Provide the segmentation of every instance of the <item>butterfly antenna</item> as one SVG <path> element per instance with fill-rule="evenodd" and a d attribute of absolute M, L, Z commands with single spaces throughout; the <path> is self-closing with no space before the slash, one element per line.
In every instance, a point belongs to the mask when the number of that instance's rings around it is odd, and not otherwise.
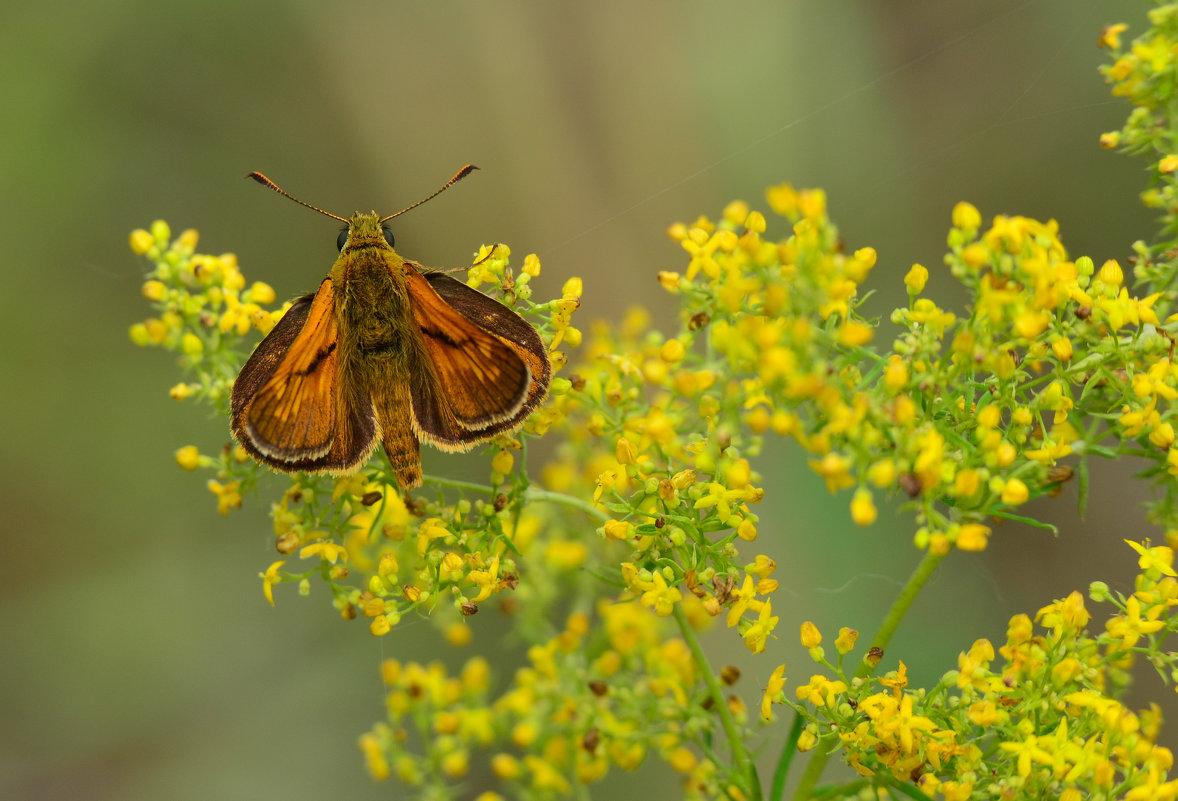
<path fill-rule="evenodd" d="M 283 196 L 301 205 L 344 223 L 348 223 L 347 219 L 336 215 L 298 199 L 288 193 L 267 177 L 261 173 L 256 171 L 250 173 L 246 176 L 271 189 Z M 460 175 L 452 179 L 451 183 L 461 177 Z"/>
<path fill-rule="evenodd" d="M 425 198 L 389 216 L 382 218 L 380 222 L 383 223 L 429 201 L 460 180 L 479 168 L 472 164 L 468 164 L 462 168 L 450 179 L 436 191 Z"/>

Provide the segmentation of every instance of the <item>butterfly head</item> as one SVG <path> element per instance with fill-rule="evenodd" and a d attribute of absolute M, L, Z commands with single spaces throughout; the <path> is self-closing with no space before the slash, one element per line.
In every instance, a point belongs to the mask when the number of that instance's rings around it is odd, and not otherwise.
<path fill-rule="evenodd" d="M 385 222 L 376 212 L 366 213 L 356 212 L 347 221 L 347 227 L 340 230 L 337 240 L 337 247 L 342 254 L 375 247 L 379 249 L 393 249 L 395 239 L 392 232 Z"/>

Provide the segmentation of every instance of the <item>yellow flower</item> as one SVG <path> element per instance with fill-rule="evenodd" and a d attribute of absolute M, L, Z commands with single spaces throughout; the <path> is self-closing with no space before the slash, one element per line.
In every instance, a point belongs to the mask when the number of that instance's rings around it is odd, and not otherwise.
<path fill-rule="evenodd" d="M 765 600 L 760 610 L 756 621 L 745 631 L 743 636 L 746 647 L 754 653 L 759 653 L 763 651 L 768 637 L 778 622 L 779 618 L 771 615 L 771 601 Z"/>
<path fill-rule="evenodd" d="M 1119 49 L 1121 45 L 1120 34 L 1124 32 L 1129 28 L 1125 23 L 1117 23 L 1106 26 L 1101 32 L 1097 46 L 1115 50 Z"/>
<path fill-rule="evenodd" d="M 175 458 L 178 465 L 184 469 L 190 471 L 196 470 L 199 465 L 200 455 L 197 446 L 185 446 L 175 451 Z"/>
<path fill-rule="evenodd" d="M 808 649 L 813 648 L 821 644 L 822 640 L 822 635 L 813 622 L 809 621 L 804 621 L 801 625 L 801 635 L 800 633 L 801 644 Z"/>
<path fill-rule="evenodd" d="M 1132 595 L 1126 602 L 1126 611 L 1124 615 L 1116 617 L 1108 621 L 1106 628 L 1111 636 L 1121 639 L 1124 648 L 1132 648 L 1137 642 L 1141 636 L 1155 632 L 1165 627 L 1166 621 L 1156 619 L 1166 610 L 1166 606 L 1161 604 L 1150 607 L 1143 618 L 1141 614 L 1141 604 L 1136 595 Z"/>
<path fill-rule="evenodd" d="M 1025 483 L 1017 478 L 1011 478 L 1003 484 L 1000 497 L 1003 502 L 1010 505 L 1019 505 L 1026 502 L 1029 497 L 1029 490 Z"/>
<path fill-rule="evenodd" d="M 637 459 L 637 450 L 634 444 L 630 440 L 625 437 L 621 437 L 617 441 L 615 448 L 615 457 L 619 464 L 626 465 L 632 465 L 636 463 Z"/>
<path fill-rule="evenodd" d="M 955 544 L 958 548 L 964 551 L 980 552 L 986 548 L 991 530 L 985 525 L 974 523 L 961 525 Z"/>
<path fill-rule="evenodd" d="M 772 717 L 771 704 L 781 702 L 779 695 L 783 690 L 785 683 L 784 673 L 786 665 L 782 664 L 775 668 L 770 677 L 764 692 L 760 709 L 762 718 L 769 721 Z"/>
<path fill-rule="evenodd" d="M 1123 270 L 1115 259 L 1111 259 L 1104 262 L 1097 275 L 1097 279 L 1110 286 L 1115 287 L 1119 287 L 1123 282 Z"/>
<path fill-rule="evenodd" d="M 154 238 L 151 233 L 143 229 L 137 229 L 131 232 L 129 239 L 129 244 L 132 251 L 138 255 L 145 255 L 156 244 Z"/>
<path fill-rule="evenodd" d="M 840 628 L 838 636 L 835 641 L 836 648 L 841 656 L 848 653 L 853 649 L 859 635 L 859 631 L 846 627 Z"/>
<path fill-rule="evenodd" d="M 347 561 L 348 557 L 348 552 L 344 546 L 324 540 L 311 543 L 300 550 L 299 557 L 303 559 L 309 558 L 317 556 L 334 564 L 339 560 Z"/>
<path fill-rule="evenodd" d="M 841 681 L 832 681 L 819 674 L 813 674 L 809 683 L 798 687 L 795 692 L 796 696 L 799 700 L 805 700 L 817 707 L 834 707 L 837 696 L 847 691 L 847 685 Z"/>
<path fill-rule="evenodd" d="M 285 563 L 285 560 L 280 560 L 271 564 L 264 573 L 260 575 L 263 580 L 263 589 L 265 597 L 271 606 L 275 606 L 272 591 L 273 585 L 279 581 L 278 572 L 279 568 Z"/>
<path fill-rule="evenodd" d="M 492 472 L 499 476 L 505 476 L 511 473 L 514 463 L 514 455 L 511 450 L 503 449 L 496 453 L 491 462 Z"/>
<path fill-rule="evenodd" d="M 678 339 L 673 338 L 665 342 L 661 347 L 659 353 L 660 358 L 665 362 L 673 364 L 682 360 L 686 354 L 686 350 L 683 343 Z"/>
<path fill-rule="evenodd" d="M 926 267 L 918 263 L 914 263 L 904 278 L 904 282 L 908 289 L 908 294 L 912 296 L 920 294 L 924 289 L 929 277 L 929 273 Z"/>
<path fill-rule="evenodd" d="M 465 578 L 480 588 L 479 594 L 469 600 L 476 603 L 480 603 L 488 598 L 494 591 L 498 585 L 498 578 L 500 562 L 499 556 L 495 556 L 486 570 L 470 570 Z"/>
<path fill-rule="evenodd" d="M 603 527 L 603 532 L 606 537 L 610 539 L 625 540 L 629 539 L 633 533 L 633 527 L 629 522 L 616 520 L 608 520 Z"/>
<path fill-rule="evenodd" d="M 208 480 L 207 486 L 211 493 L 217 496 L 219 513 L 226 516 L 232 508 L 240 508 L 242 500 L 239 490 L 239 481 L 233 481 L 223 484 L 214 480 Z"/>
<path fill-rule="evenodd" d="M 664 617 L 669 615 L 673 612 L 675 604 L 682 600 L 682 595 L 677 588 L 668 586 L 661 572 L 654 572 L 653 577 L 654 587 L 643 594 L 641 600 L 642 604 L 651 608 L 660 616 Z"/>
<path fill-rule="evenodd" d="M 382 781 L 388 778 L 390 774 L 390 767 L 379 739 L 373 733 L 366 733 L 359 738 L 358 744 L 364 756 L 366 766 L 370 774 L 375 781 Z"/>
<path fill-rule="evenodd" d="M 854 494 L 850 505 L 852 519 L 857 525 L 864 526 L 870 525 L 876 520 L 878 512 L 874 504 L 871 491 L 861 486 Z"/>
<path fill-rule="evenodd" d="M 971 231 L 978 229 L 981 224 L 981 215 L 977 208 L 970 203 L 962 201 L 956 204 L 952 211 L 952 223 L 955 228 Z"/>
<path fill-rule="evenodd" d="M 1125 539 L 1126 544 L 1130 545 L 1140 556 L 1138 564 L 1141 569 L 1146 572 L 1155 570 L 1171 577 L 1178 577 L 1178 573 L 1172 567 L 1174 556 L 1173 550 L 1167 546 L 1150 547 Z"/>

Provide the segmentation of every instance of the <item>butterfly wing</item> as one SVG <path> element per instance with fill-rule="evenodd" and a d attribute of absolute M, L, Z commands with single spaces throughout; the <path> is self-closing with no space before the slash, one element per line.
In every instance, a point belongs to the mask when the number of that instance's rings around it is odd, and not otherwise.
<path fill-rule="evenodd" d="M 376 427 L 370 400 L 362 388 L 352 386 L 342 374 L 332 280 L 326 278 L 314 295 L 300 298 L 262 342 L 245 365 L 234 386 L 231 401 L 231 427 L 241 444 L 258 460 L 280 471 L 353 472 L 368 458 L 376 442 Z"/>
<path fill-rule="evenodd" d="M 457 311 L 484 330 L 493 334 L 514 350 L 529 368 L 532 380 L 524 407 L 516 419 L 521 419 L 546 398 L 552 371 L 545 347 L 536 329 L 511 309 L 478 291 L 442 272 L 427 272 L 423 275 L 438 295 Z"/>
<path fill-rule="evenodd" d="M 410 385 L 412 411 L 418 436 L 442 450 L 465 450 L 501 431 L 512 427 L 522 420 L 546 390 L 548 369 L 541 345 L 539 362 L 511 337 L 526 338 L 518 326 L 531 327 L 496 301 L 471 290 L 480 301 L 462 295 L 461 308 L 452 305 L 416 267 L 406 262 L 405 273 L 411 310 L 421 338 L 422 364 Z M 508 335 L 501 335 L 494 328 L 495 306 L 518 320 Z M 537 379 L 531 364 L 535 363 L 544 386 L 534 391 Z M 450 296 L 459 296 L 445 282 L 441 282 Z"/>

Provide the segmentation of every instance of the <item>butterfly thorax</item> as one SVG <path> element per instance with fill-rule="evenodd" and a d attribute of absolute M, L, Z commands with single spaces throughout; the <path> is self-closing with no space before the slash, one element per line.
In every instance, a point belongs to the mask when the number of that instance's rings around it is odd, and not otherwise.
<path fill-rule="evenodd" d="M 346 243 L 330 275 L 334 284 L 337 318 L 340 323 L 341 345 L 345 353 L 383 354 L 393 359 L 402 353 L 411 334 L 412 316 L 409 312 L 403 260 L 387 242 L 377 214 L 356 213 L 349 221 L 349 232 Z"/>

